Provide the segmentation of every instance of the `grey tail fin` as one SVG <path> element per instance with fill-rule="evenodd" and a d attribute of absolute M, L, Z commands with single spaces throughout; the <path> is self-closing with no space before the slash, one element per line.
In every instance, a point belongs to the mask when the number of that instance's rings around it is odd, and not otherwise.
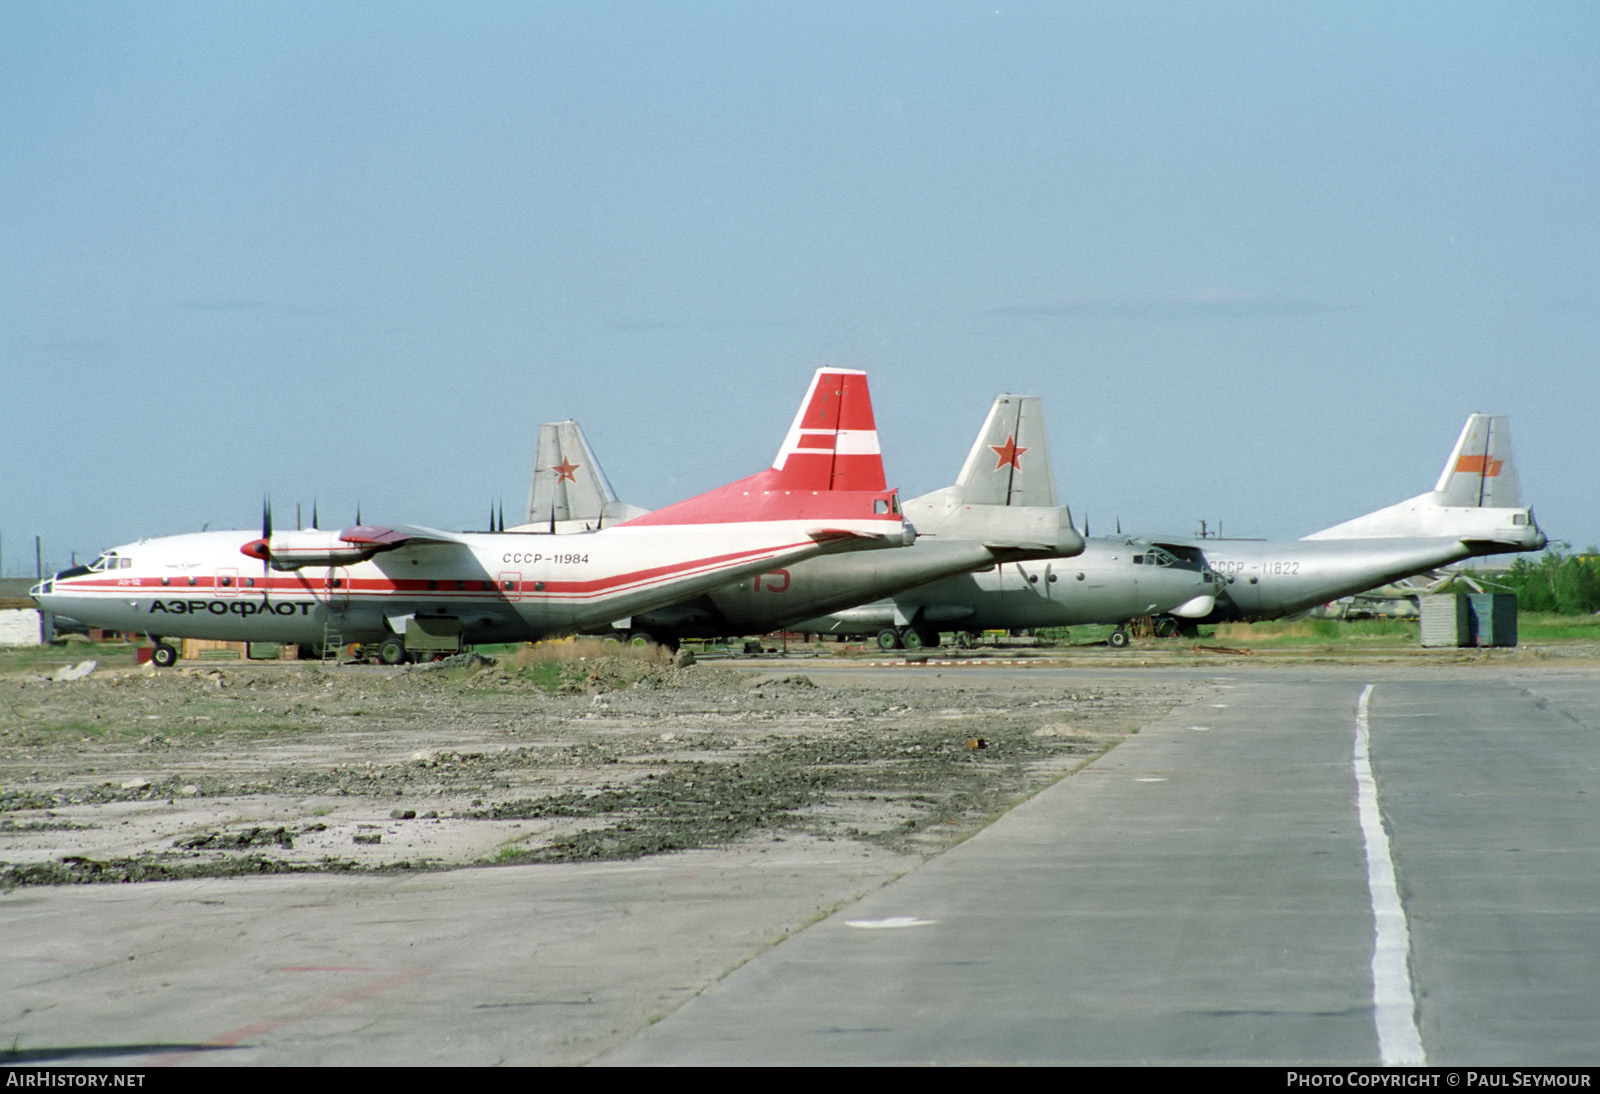
<path fill-rule="evenodd" d="M 1469 417 L 1433 490 L 1306 536 L 1306 540 L 1410 537 L 1455 539 L 1473 546 L 1473 555 L 1541 549 L 1547 543 L 1529 508 L 1523 507 L 1517 475 L 1512 459 L 1508 420 L 1505 416 L 1474 414 Z"/>
<path fill-rule="evenodd" d="M 1502 508 L 1520 508 L 1522 504 L 1518 479 L 1512 457 L 1508 419 L 1504 416 L 1476 414 L 1470 416 L 1435 488 L 1441 504 L 1452 506 Z"/>
<path fill-rule="evenodd" d="M 577 422 L 569 419 L 540 425 L 526 523 L 515 530 L 554 533 L 597 529 L 642 514 L 642 510 L 620 502 Z"/>
<path fill-rule="evenodd" d="M 1040 398 L 1003 394 L 997 397 L 956 481 L 955 498 L 959 503 L 1054 507 L 1058 504 Z"/>

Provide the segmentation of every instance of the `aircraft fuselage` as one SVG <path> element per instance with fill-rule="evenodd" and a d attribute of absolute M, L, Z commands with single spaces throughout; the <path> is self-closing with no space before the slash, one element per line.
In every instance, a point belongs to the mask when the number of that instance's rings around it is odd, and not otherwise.
<path fill-rule="evenodd" d="M 1198 540 L 1186 544 L 1161 541 L 1168 549 L 1209 567 L 1228 582 L 1220 594 L 1214 611 L 1197 622 L 1253 621 L 1273 619 L 1302 612 L 1339 598 L 1478 555 L 1500 551 L 1533 550 L 1543 545 L 1543 535 L 1533 528 L 1525 545 L 1471 544 L 1458 539 L 1428 538 L 1398 538 L 1276 541 Z"/>
<path fill-rule="evenodd" d="M 409 617 L 458 619 L 467 642 L 515 641 L 571 632 L 691 597 L 735 578 L 832 550 L 862 546 L 860 539 L 817 542 L 806 533 L 817 521 L 770 521 L 688 526 L 667 537 L 627 527 L 560 537 L 507 533 L 461 533 L 448 542 L 421 543 L 350 564 L 278 570 L 240 554 L 252 531 L 217 531 L 151 539 L 111 550 L 85 573 L 67 573 L 41 583 L 33 593 L 43 609 L 99 627 L 165 637 L 318 643 L 331 631 L 346 641 L 379 641 L 389 633 L 404 633 Z M 882 545 L 902 543 L 898 518 L 876 522 L 889 537 Z"/>
<path fill-rule="evenodd" d="M 1154 558 L 1165 552 L 1126 540 L 1089 538 L 1083 552 L 1074 558 L 1005 563 L 916 587 L 891 598 L 795 624 L 792 629 L 814 633 L 864 635 L 895 627 L 918 626 L 937 631 L 971 631 L 1068 626 L 1095 623 L 1121 623 L 1138 616 L 1163 614 L 1197 602 L 1202 609 L 1210 609 L 1209 598 L 1223 586 L 1218 576 L 1197 566 Z"/>

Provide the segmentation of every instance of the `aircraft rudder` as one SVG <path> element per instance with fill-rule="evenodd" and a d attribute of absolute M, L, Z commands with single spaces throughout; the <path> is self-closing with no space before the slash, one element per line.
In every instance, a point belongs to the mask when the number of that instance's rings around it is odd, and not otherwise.
<path fill-rule="evenodd" d="M 1057 503 L 1040 398 L 1002 394 L 996 398 L 957 479 L 954 499 L 962 504 L 1016 505 L 1054 507 Z"/>
<path fill-rule="evenodd" d="M 873 491 L 885 489 L 886 485 L 867 376 L 858 370 L 819 368 L 774 462 L 770 474 L 774 487 L 784 489 Z"/>
<path fill-rule="evenodd" d="M 1436 485 L 1434 492 L 1439 504 L 1450 506 L 1500 508 L 1521 508 L 1520 489 L 1511 453 L 1509 424 L 1506 416 L 1475 413 L 1469 416 Z"/>
<path fill-rule="evenodd" d="M 553 527 L 559 523 L 582 520 L 598 528 L 605 517 L 615 511 L 618 502 L 610 483 L 588 443 L 580 425 L 573 418 L 540 425 L 529 503 L 528 524 Z"/>

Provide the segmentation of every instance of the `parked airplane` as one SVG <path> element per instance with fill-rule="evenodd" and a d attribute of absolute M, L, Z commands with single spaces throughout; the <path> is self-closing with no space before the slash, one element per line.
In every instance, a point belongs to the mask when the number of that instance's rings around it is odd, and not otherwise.
<path fill-rule="evenodd" d="M 204 532 L 145 540 L 109 550 L 89 566 L 67 570 L 33 588 L 41 608 L 105 628 L 146 633 L 156 642 L 155 662 L 170 665 L 178 656 L 165 637 L 291 642 L 319 646 L 352 641 L 381 642 L 380 657 L 391 664 L 406 660 L 408 639 L 435 645 L 441 635 L 470 643 L 510 641 L 576 631 L 670 604 L 728 582 L 825 553 L 910 545 L 916 537 L 884 479 L 866 377 L 860 372 L 822 368 L 816 377 L 770 469 L 667 508 L 561 542 L 519 533 L 455 533 L 408 526 L 390 528 L 359 524 L 338 532 L 315 529 L 273 532 L 266 513 L 260 537 L 249 531 Z M 259 574 L 240 562 L 239 554 L 260 562 Z"/>
<path fill-rule="evenodd" d="M 919 529 L 917 543 L 907 550 L 846 557 L 830 555 L 768 570 L 693 599 L 618 621 L 618 628 L 635 640 L 672 644 L 682 638 L 763 634 L 809 616 L 841 608 L 945 576 L 1016 559 L 1055 558 L 1077 554 L 1083 546 L 1067 508 L 1056 504 L 1039 399 L 1002 394 L 996 399 L 954 485 L 904 503 L 905 516 Z M 567 526 L 595 523 L 601 506 L 619 506 L 575 421 L 541 425 L 539 452 L 585 453 L 584 463 L 570 461 L 568 493 L 554 498 L 536 471 L 532 505 L 538 527 L 563 526 L 548 515 L 558 511 Z"/>
<path fill-rule="evenodd" d="M 1024 564 L 948 579 L 884 601 L 794 625 L 796 630 L 855 635 L 877 634 L 881 646 L 934 644 L 938 630 L 1014 629 L 1125 621 L 1137 615 L 1157 615 L 1157 633 L 1171 635 L 1204 623 L 1275 618 L 1474 555 L 1537 550 L 1546 544 L 1529 508 L 1522 508 L 1505 417 L 1470 416 L 1434 491 L 1292 542 L 1173 538 L 1089 539 L 1086 551 L 1069 564 Z M 1189 583 L 1194 595 L 1175 608 L 1157 607 L 1153 590 L 1171 582 Z M 1109 636 L 1113 645 L 1126 645 L 1129 635 L 1120 627 Z M 1215 574 L 1223 578 L 1220 586 L 1200 590 Z"/>
<path fill-rule="evenodd" d="M 538 435 L 526 523 L 513 527 L 511 531 L 562 534 L 595 530 L 645 515 L 649 511 L 620 501 L 594 455 L 585 436 L 575 419 L 541 425 Z"/>
<path fill-rule="evenodd" d="M 1083 552 L 1075 558 L 1005 564 L 927 584 L 886 599 L 795 623 L 790 629 L 800 632 L 846 636 L 875 636 L 882 649 L 936 647 L 943 632 L 956 631 L 960 639 L 990 629 L 1014 630 L 1104 623 L 1123 624 L 1139 616 L 1160 615 L 1192 620 L 1210 613 L 1225 582 L 1211 570 L 1160 548 L 1128 538 L 1090 537 Z M 1108 639 L 1113 646 L 1126 646 L 1130 637 L 1120 625 Z"/>
<path fill-rule="evenodd" d="M 1470 557 L 1543 549 L 1547 540 L 1536 524 L 1531 507 L 1523 507 L 1512 457 L 1508 421 L 1504 416 L 1470 415 L 1433 491 L 1319 531 L 1294 542 L 1152 537 L 1149 542 L 1226 576 L 1228 587 L 1218 596 L 1215 609 L 1195 622 L 1272 619 L 1303 612 L 1317 605 Z"/>

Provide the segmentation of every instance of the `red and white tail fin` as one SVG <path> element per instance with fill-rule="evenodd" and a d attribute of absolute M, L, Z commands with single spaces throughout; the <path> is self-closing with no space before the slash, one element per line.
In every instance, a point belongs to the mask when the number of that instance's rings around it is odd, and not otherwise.
<path fill-rule="evenodd" d="M 816 372 L 806 397 L 772 466 L 771 489 L 883 491 L 886 484 L 866 374 L 857 370 L 823 368 Z"/>
<path fill-rule="evenodd" d="M 871 535 L 908 543 L 915 534 L 903 521 L 896 495 L 886 488 L 866 375 L 860 371 L 820 368 L 772 466 L 750 477 L 635 519 L 617 527 L 769 521 L 803 521 L 812 526 L 806 532 L 830 538 L 858 535 L 868 528 Z"/>

